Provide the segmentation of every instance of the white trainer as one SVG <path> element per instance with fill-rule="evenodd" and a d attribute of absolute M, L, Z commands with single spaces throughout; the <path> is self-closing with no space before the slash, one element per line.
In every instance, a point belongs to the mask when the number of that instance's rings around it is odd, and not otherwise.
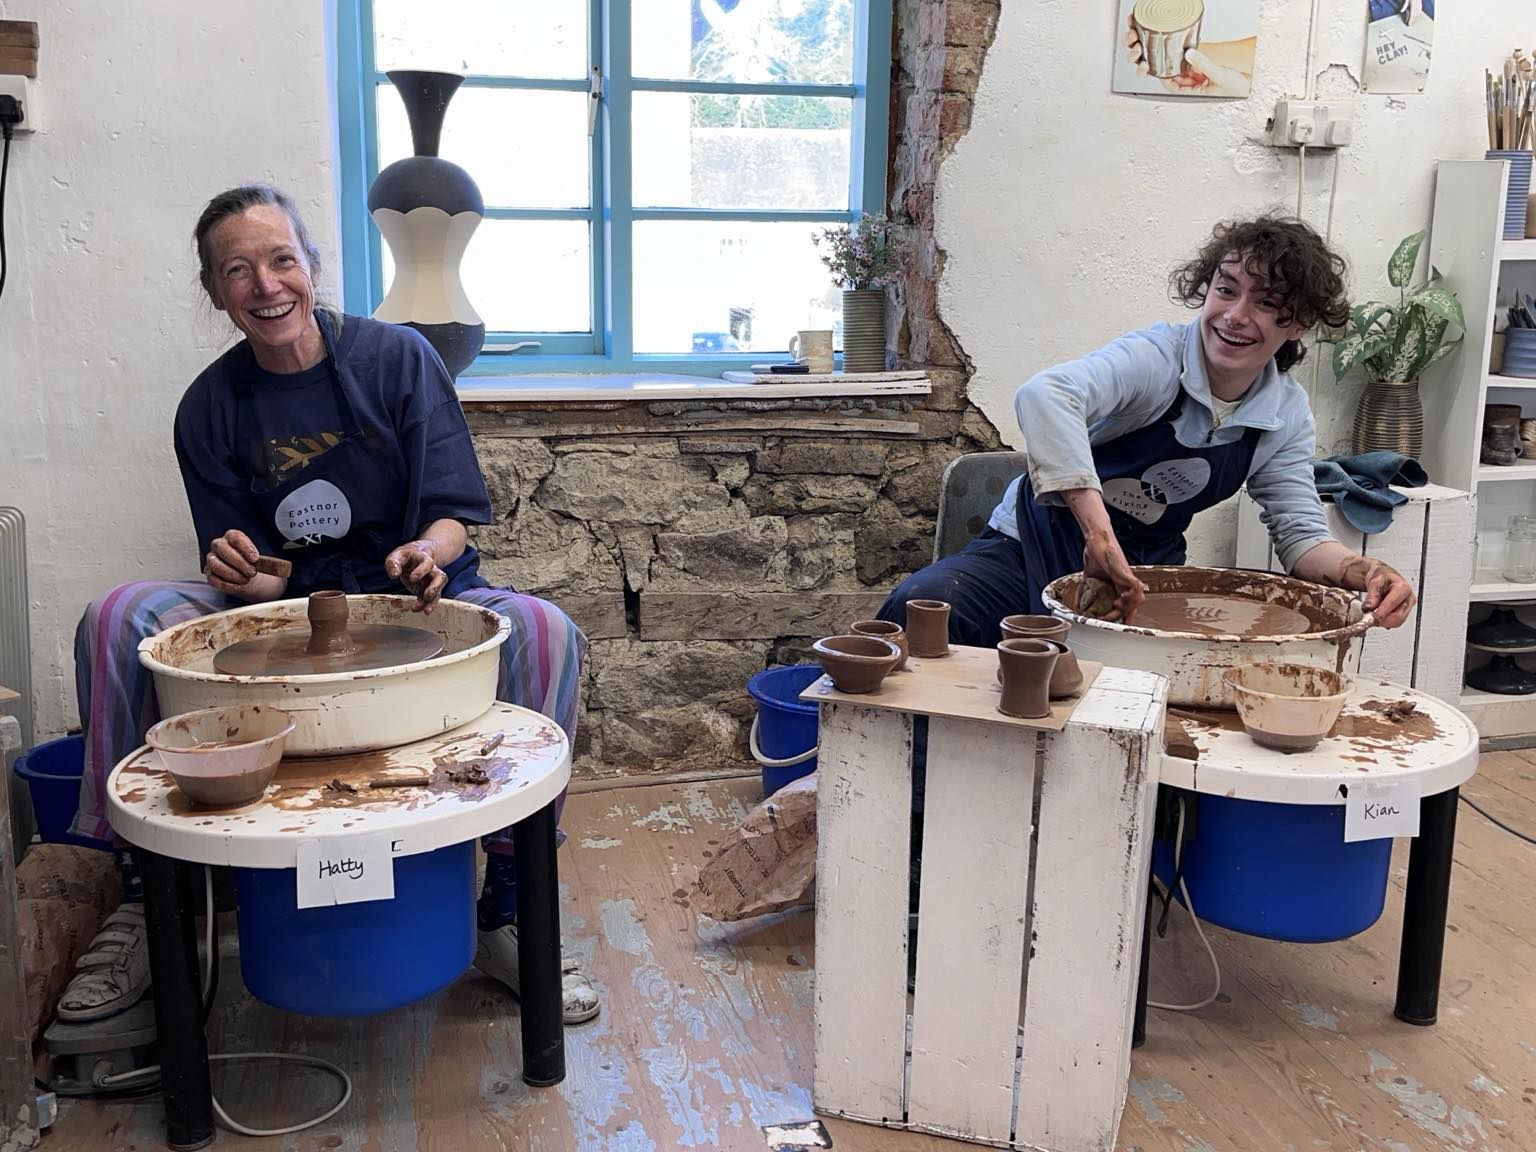
<path fill-rule="evenodd" d="M 517 930 L 515 925 L 508 925 L 501 928 L 479 933 L 474 963 L 475 968 L 506 986 L 514 996 L 520 998 L 520 977 Z M 597 991 L 574 957 L 564 952 L 562 947 L 562 1014 L 565 1025 L 580 1024 L 594 1019 L 601 1011 Z"/>

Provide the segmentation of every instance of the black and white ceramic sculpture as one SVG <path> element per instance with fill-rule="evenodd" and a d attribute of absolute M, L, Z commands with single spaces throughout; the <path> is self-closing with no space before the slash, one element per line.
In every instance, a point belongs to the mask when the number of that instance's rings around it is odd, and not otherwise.
<path fill-rule="evenodd" d="M 457 377 L 481 351 L 486 326 L 467 297 L 460 278 L 460 265 L 471 236 L 483 218 L 484 202 L 476 183 L 462 167 L 437 156 L 446 109 L 464 77 L 450 73 L 399 70 L 387 73 L 406 107 L 415 155 L 392 163 L 378 174 L 369 191 L 368 210 L 390 248 L 395 266 L 392 284 L 373 316 L 382 321 L 408 325 L 420 331 L 438 352 L 452 377 Z"/>

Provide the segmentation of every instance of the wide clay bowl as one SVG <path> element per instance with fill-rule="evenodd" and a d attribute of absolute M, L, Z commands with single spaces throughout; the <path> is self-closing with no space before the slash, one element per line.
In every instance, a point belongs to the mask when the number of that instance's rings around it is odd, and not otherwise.
<path fill-rule="evenodd" d="M 862 694 L 876 691 L 884 679 L 896 666 L 901 659 L 901 652 L 896 644 L 878 637 L 853 634 L 824 638 L 815 642 L 813 649 L 819 662 L 837 690 L 849 694 Z"/>
<path fill-rule="evenodd" d="M 874 636 L 896 644 L 901 654 L 901 658 L 896 666 L 895 671 L 903 670 L 906 666 L 909 649 L 905 631 L 902 626 L 894 622 L 873 619 L 857 621 L 848 627 L 851 634 Z"/>
<path fill-rule="evenodd" d="M 1350 677 L 1328 669 L 1293 663 L 1259 663 L 1230 667 L 1224 674 L 1224 680 L 1232 692 L 1239 716 L 1250 737 L 1261 745 L 1285 751 L 1302 751 L 1312 748 L 1331 732 L 1354 685 Z"/>
<path fill-rule="evenodd" d="M 218 706 L 161 720 L 147 732 L 146 741 L 155 751 L 186 797 L 198 805 L 227 807 L 250 803 L 261 796 L 271 781 L 282 758 L 286 740 L 295 727 L 292 717 L 270 705 Z"/>

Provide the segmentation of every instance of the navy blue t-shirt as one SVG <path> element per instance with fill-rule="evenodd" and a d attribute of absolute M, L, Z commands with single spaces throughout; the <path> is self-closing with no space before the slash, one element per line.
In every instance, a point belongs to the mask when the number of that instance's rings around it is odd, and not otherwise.
<path fill-rule="evenodd" d="M 183 395 L 175 421 L 175 447 L 200 546 L 205 555 L 213 540 L 233 528 L 245 532 L 264 554 L 287 558 L 295 564 L 286 594 L 297 597 L 322 588 L 355 592 L 403 592 L 382 566 L 389 552 L 441 518 L 482 525 L 491 521 L 490 503 L 459 400 L 439 356 L 419 333 L 406 327 L 317 311 L 328 354 L 316 367 L 294 374 L 269 373 L 258 365 L 248 342 L 242 341 L 202 372 Z M 445 597 L 486 583 L 478 574 L 478 553 L 471 547 L 449 566 Z"/>

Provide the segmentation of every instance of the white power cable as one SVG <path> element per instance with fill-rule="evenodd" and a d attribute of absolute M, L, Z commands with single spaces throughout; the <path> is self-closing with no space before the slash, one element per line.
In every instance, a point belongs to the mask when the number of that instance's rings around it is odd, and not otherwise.
<path fill-rule="evenodd" d="M 1181 870 L 1183 836 L 1185 825 L 1185 797 L 1179 795 L 1179 810 L 1174 851 L 1174 873 L 1185 905 L 1197 934 L 1209 957 L 1214 975 L 1214 986 L 1208 995 L 1199 1001 L 1191 1004 L 1171 1004 L 1148 1000 L 1149 1007 L 1165 1010 L 1187 1012 L 1205 1008 L 1217 999 L 1221 988 L 1221 975 L 1218 961 L 1193 907 Z"/>
<path fill-rule="evenodd" d="M 349 1102 L 352 1091 L 351 1079 L 340 1067 L 317 1057 L 288 1053 L 264 1052 L 209 1054 L 209 1062 L 230 1062 L 246 1060 L 269 1060 L 319 1068 L 337 1077 L 343 1088 L 339 1101 L 323 1114 L 311 1120 L 283 1128 L 263 1130 L 249 1128 L 233 1120 L 225 1111 L 216 1096 L 211 1099 L 215 1115 L 225 1128 L 238 1134 L 253 1137 L 271 1137 L 295 1134 L 320 1125 L 335 1115 Z M 217 961 L 215 946 L 215 918 L 213 902 L 213 877 L 210 867 L 205 866 L 205 966 L 201 981 L 202 1003 L 206 1004 L 213 978 L 213 966 Z M 128 1072 L 100 1078 L 96 1083 L 98 1087 L 111 1088 L 159 1074 L 160 1066 L 152 1065 Z"/>

